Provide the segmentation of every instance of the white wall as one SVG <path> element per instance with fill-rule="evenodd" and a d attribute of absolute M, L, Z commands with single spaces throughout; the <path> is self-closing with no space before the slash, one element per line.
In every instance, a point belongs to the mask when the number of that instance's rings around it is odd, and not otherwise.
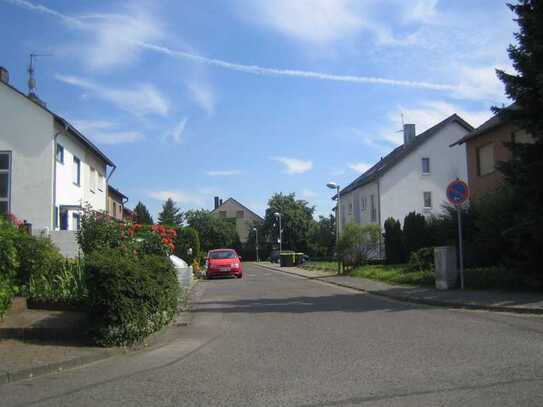
<path fill-rule="evenodd" d="M 69 206 L 80 206 L 84 207 L 87 203 L 95 210 L 106 211 L 106 196 L 107 186 L 104 178 L 103 187 L 99 190 L 98 173 L 106 176 L 106 164 L 99 160 L 92 151 L 70 133 L 63 132 L 57 138 L 56 143 L 64 146 L 64 163 L 56 162 L 56 204 L 57 208 L 64 205 Z M 80 182 L 79 186 L 73 183 L 74 156 L 78 158 L 81 163 Z M 96 178 L 96 188 L 92 192 L 90 179 L 91 175 L 91 166 L 97 171 Z M 69 230 L 74 230 L 71 211 L 68 217 Z"/>
<path fill-rule="evenodd" d="M 343 219 L 340 225 L 341 232 L 347 223 L 358 223 L 364 225 L 374 223 L 378 223 L 379 219 L 379 202 L 378 198 L 379 192 L 378 181 L 374 181 L 341 196 L 341 210 L 344 212 L 339 216 Z M 372 223 L 371 216 L 371 196 L 374 196 L 375 207 L 376 211 L 376 221 Z M 366 198 L 366 205 L 365 209 L 362 209 L 361 199 Z M 353 210 L 352 214 L 349 214 L 349 204 L 352 204 Z"/>
<path fill-rule="evenodd" d="M 51 229 L 53 218 L 52 203 L 53 181 L 53 140 L 55 129 L 53 117 L 40 107 L 4 84 L 0 83 L 0 151 L 12 151 L 11 194 L 11 212 L 19 218 L 32 223 L 34 234 L 45 228 Z"/>
<path fill-rule="evenodd" d="M 465 145 L 452 147 L 448 146 L 464 136 L 468 131 L 453 121 L 390 169 L 380 178 L 381 209 L 382 213 L 381 221 L 382 227 L 387 218 L 391 216 L 403 223 L 403 219 L 409 212 L 414 211 L 428 215 L 442 213 L 442 204 L 446 202 L 446 188 L 449 182 L 457 178 L 467 181 L 467 169 Z M 424 190 L 432 193 L 432 210 L 424 209 L 423 195 Z M 422 157 L 430 157 L 430 174 L 422 175 Z"/>

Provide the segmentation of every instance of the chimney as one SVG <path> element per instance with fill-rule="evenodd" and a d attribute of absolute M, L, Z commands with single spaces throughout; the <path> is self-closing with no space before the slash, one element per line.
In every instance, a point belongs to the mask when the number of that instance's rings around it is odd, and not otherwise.
<path fill-rule="evenodd" d="M 408 144 L 414 140 L 416 136 L 415 124 L 404 124 L 403 127 L 404 140 L 404 144 Z"/>
<path fill-rule="evenodd" d="M 6 84 L 9 84 L 9 74 L 8 70 L 3 67 L 0 66 L 0 81 Z"/>
<path fill-rule="evenodd" d="M 214 198 L 214 209 L 216 209 L 220 206 L 219 202 L 219 198 L 220 197 L 216 196 Z"/>

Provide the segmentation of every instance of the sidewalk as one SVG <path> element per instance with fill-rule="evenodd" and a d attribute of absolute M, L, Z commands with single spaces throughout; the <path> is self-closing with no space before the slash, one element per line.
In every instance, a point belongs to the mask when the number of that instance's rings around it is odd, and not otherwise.
<path fill-rule="evenodd" d="M 84 335 L 85 318 L 82 313 L 67 311 L 38 310 L 28 309 L 23 298 L 17 298 L 5 318 L 0 321 L 0 385 L 60 371 L 80 366 L 118 355 L 153 347 L 161 346 L 174 340 L 179 334 L 190 322 L 192 316 L 190 312 L 190 299 L 186 298 L 186 303 L 181 304 L 177 315 L 169 325 L 145 338 L 143 343 L 126 348 L 122 347 L 105 348 L 89 345 L 88 340 Z M 195 283 L 191 288 L 188 297 L 195 295 Z"/>
<path fill-rule="evenodd" d="M 543 294 L 522 292 L 512 292 L 492 290 L 439 290 L 432 288 L 392 285 L 378 281 L 363 278 L 347 276 L 341 276 L 334 273 L 322 271 L 312 271 L 294 267 L 282 268 L 275 264 L 267 262 L 253 263 L 261 267 L 307 278 L 320 280 L 328 283 L 398 300 L 422 304 L 458 308 L 475 309 L 502 312 L 509 312 L 531 314 L 543 314 Z"/>

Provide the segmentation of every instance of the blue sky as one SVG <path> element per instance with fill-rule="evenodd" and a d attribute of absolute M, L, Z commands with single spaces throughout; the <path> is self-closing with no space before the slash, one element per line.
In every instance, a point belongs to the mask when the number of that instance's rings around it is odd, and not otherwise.
<path fill-rule="evenodd" d="M 232 196 L 262 215 L 272 192 L 292 192 L 316 206 L 319 214 L 328 214 L 333 205 L 325 183 L 332 180 L 345 185 L 401 142 L 401 114 L 406 122 L 416 123 L 418 133 L 455 112 L 476 126 L 490 117 L 490 105 L 508 103 L 493 70 L 497 67 L 512 70 L 506 51 L 516 29 L 512 14 L 501 0 L 408 0 L 341 0 L 121 1 L 99 2 L 0 0 L 0 64 L 10 71 L 11 83 L 26 91 L 26 69 L 30 52 L 53 55 L 39 59 L 36 66 L 37 92 L 52 110 L 68 119 L 106 152 L 118 167 L 110 182 L 130 197 L 129 207 L 141 199 L 155 215 L 164 199 L 170 196 L 184 209 L 199 207 L 211 209 L 214 195 Z"/>

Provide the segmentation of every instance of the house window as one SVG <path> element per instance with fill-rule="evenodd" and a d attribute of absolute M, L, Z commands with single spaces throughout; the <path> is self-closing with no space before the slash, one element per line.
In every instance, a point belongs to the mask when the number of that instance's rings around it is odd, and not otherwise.
<path fill-rule="evenodd" d="M 78 231 L 80 230 L 81 225 L 81 221 L 80 214 L 78 213 L 73 213 L 72 216 L 73 226 L 73 230 Z"/>
<path fill-rule="evenodd" d="M 494 146 L 495 144 L 491 143 L 484 146 L 477 148 L 477 172 L 479 176 L 487 175 L 495 171 Z"/>
<path fill-rule="evenodd" d="M 353 212 L 353 204 L 351 201 L 348 205 L 348 215 L 351 216 L 352 216 Z"/>
<path fill-rule="evenodd" d="M 226 218 L 227 214 L 227 212 L 225 211 L 221 211 L 220 210 L 219 215 L 221 218 Z"/>
<path fill-rule="evenodd" d="M 376 222 L 377 220 L 377 214 L 375 204 L 375 197 L 376 196 L 372 195 L 370 197 L 370 202 L 371 218 L 371 222 Z"/>
<path fill-rule="evenodd" d="M 423 192 L 424 207 L 425 209 L 429 209 L 432 208 L 432 197 L 431 192 L 425 191 L 427 192 Z"/>
<path fill-rule="evenodd" d="M 429 174 L 430 172 L 430 158 L 426 157 L 422 158 L 422 173 L 425 174 Z"/>
<path fill-rule="evenodd" d="M 244 217 L 244 211 L 242 210 L 236 212 L 236 217 L 239 219 L 243 219 Z"/>
<path fill-rule="evenodd" d="M 64 148 L 62 145 L 58 144 L 56 146 L 56 161 L 62 164 L 64 163 Z"/>
<path fill-rule="evenodd" d="M 361 197 L 361 211 L 364 211 L 365 210 L 367 205 L 367 201 L 366 197 Z"/>
<path fill-rule="evenodd" d="M 81 165 L 80 159 L 74 156 L 73 159 L 73 183 L 78 186 L 80 186 Z"/>
<path fill-rule="evenodd" d="M 112 202 L 112 216 L 115 218 L 117 215 L 117 210 L 116 212 L 117 206 L 118 205 L 114 202 Z"/>
<path fill-rule="evenodd" d="M 96 184 L 96 170 L 92 167 L 90 167 L 90 190 L 91 192 L 95 192 Z"/>
<path fill-rule="evenodd" d="M 11 161 L 11 152 L 0 152 L 0 214 L 4 214 L 9 213 L 10 209 L 10 201 Z"/>
<path fill-rule="evenodd" d="M 104 189 L 104 182 L 105 178 L 102 174 L 98 173 L 98 190 L 103 191 Z"/>

